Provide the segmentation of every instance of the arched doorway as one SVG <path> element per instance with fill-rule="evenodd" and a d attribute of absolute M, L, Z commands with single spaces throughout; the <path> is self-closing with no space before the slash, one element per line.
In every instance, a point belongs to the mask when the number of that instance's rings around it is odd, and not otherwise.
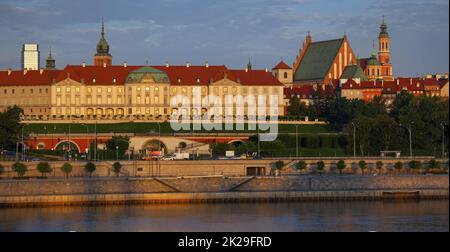
<path fill-rule="evenodd" d="M 167 148 L 165 144 L 161 141 L 157 139 L 153 139 L 148 141 L 143 145 L 142 150 L 143 150 L 147 152 L 158 151 L 162 151 L 164 155 L 165 154 L 167 153 Z"/>
<path fill-rule="evenodd" d="M 79 147 L 75 142 L 67 140 L 64 140 L 56 144 L 54 149 L 58 151 L 69 151 L 69 150 L 76 153 L 80 153 L 81 151 Z"/>

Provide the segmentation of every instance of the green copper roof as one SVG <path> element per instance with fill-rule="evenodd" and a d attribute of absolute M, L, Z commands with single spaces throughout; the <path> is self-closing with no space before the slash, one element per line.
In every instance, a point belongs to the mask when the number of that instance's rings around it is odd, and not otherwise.
<path fill-rule="evenodd" d="M 311 43 L 308 47 L 302 60 L 297 70 L 294 75 L 294 81 L 316 80 L 325 79 L 326 75 L 331 67 L 333 62 L 336 57 L 341 46 L 345 39 L 337 39 L 335 40 L 323 41 Z"/>
<path fill-rule="evenodd" d="M 376 52 L 373 52 L 370 58 L 368 59 L 366 64 L 369 65 L 380 65 L 380 63 L 376 57 Z"/>
<path fill-rule="evenodd" d="M 341 79 L 353 79 L 358 78 L 362 81 L 366 81 L 368 80 L 362 69 L 359 65 L 348 65 L 344 70 L 344 71 L 341 76 Z"/>
<path fill-rule="evenodd" d="M 126 83 L 140 83 L 145 82 L 164 83 L 169 83 L 169 79 L 166 73 L 164 72 L 149 66 L 145 66 L 145 67 L 140 68 L 129 73 L 126 80 Z"/>

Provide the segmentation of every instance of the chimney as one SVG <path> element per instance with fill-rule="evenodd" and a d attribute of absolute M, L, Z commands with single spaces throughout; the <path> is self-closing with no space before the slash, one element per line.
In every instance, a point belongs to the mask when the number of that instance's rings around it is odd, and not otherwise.
<path fill-rule="evenodd" d="M 265 72 L 268 72 L 268 68 L 265 68 Z"/>
<path fill-rule="evenodd" d="M 10 67 L 8 70 L 8 77 L 10 74 L 11 76 L 12 70 Z"/>
<path fill-rule="evenodd" d="M 127 66 L 127 61 L 125 61 L 123 65 L 125 69 L 126 67 L 127 69 L 128 64 Z"/>
<path fill-rule="evenodd" d="M 170 64 L 169 66 L 169 62 L 166 62 L 166 68 L 169 68 Z"/>
<path fill-rule="evenodd" d="M 397 85 L 399 85 L 399 81 L 398 77 L 396 81 Z"/>
<path fill-rule="evenodd" d="M 246 74 L 248 72 L 248 68 L 246 66 L 245 70 Z"/>
<path fill-rule="evenodd" d="M 190 62 L 187 62 L 186 65 L 187 68 L 191 67 L 190 66 Z"/>
<path fill-rule="evenodd" d="M 82 66 L 84 69 L 86 67 L 86 63 L 83 59 Z"/>
<path fill-rule="evenodd" d="M 382 87 L 384 87 L 384 79 L 382 79 L 381 82 Z"/>
<path fill-rule="evenodd" d="M 41 68 L 40 71 L 40 75 L 42 75 L 44 71 L 45 70 Z"/>
<path fill-rule="evenodd" d="M 103 64 L 104 69 L 105 68 L 106 68 L 107 65 L 105 61 Z"/>
<path fill-rule="evenodd" d="M 414 84 L 413 83 L 412 78 L 410 78 L 410 85 Z"/>
<path fill-rule="evenodd" d="M 205 66 L 207 68 L 209 68 L 209 64 L 208 61 L 206 61 Z"/>
<path fill-rule="evenodd" d="M 28 74 L 27 73 L 27 69 L 24 69 L 23 72 L 24 75 Z"/>

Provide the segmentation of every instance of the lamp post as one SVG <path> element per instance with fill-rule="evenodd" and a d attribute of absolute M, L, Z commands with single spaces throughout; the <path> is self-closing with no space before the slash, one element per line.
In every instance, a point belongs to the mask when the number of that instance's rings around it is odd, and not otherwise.
<path fill-rule="evenodd" d="M 442 158 L 445 158 L 445 124 L 443 123 L 440 124 L 442 128 Z"/>
<path fill-rule="evenodd" d="M 296 127 L 296 158 L 299 159 L 299 153 L 298 138 L 298 125 L 299 127 L 298 123 L 295 127 Z"/>
<path fill-rule="evenodd" d="M 21 131 L 21 135 L 22 149 L 22 161 L 26 160 L 24 159 L 25 157 L 25 151 L 24 136 L 24 128 L 29 124 L 24 124 L 22 127 Z"/>
<path fill-rule="evenodd" d="M 159 147 L 159 151 L 161 151 L 161 133 L 160 122 L 157 122 L 158 128 L 158 139 L 159 137 L 158 141 Z"/>
<path fill-rule="evenodd" d="M 260 137 L 259 128 L 259 124 L 257 130 L 258 139 L 258 143 L 257 141 L 258 145 L 258 159 L 262 158 L 261 157 L 260 152 Z"/>
<path fill-rule="evenodd" d="M 354 122 L 351 122 L 351 123 L 353 127 L 353 150 L 354 158 L 356 158 L 356 126 Z"/>
<path fill-rule="evenodd" d="M 88 145 L 87 149 L 89 149 L 90 145 L 89 138 L 89 129 L 88 125 L 82 124 L 80 125 L 86 127 L 86 135 L 87 147 Z M 88 151 L 86 151 L 86 156 L 88 153 Z M 90 160 L 90 158 L 88 155 L 88 160 Z"/>
<path fill-rule="evenodd" d="M 409 142 L 410 154 L 410 158 L 411 160 L 413 155 L 412 150 L 412 135 L 411 124 L 413 123 L 410 123 L 407 127 L 402 124 L 400 124 L 398 125 L 407 129 L 409 133 Z"/>
<path fill-rule="evenodd" d="M 116 149 L 116 161 L 118 161 L 118 152 L 119 146 L 116 145 L 115 147 Z"/>

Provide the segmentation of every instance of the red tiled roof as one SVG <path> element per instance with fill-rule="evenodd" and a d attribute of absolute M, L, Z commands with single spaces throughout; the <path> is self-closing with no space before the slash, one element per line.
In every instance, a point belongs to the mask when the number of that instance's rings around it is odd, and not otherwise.
<path fill-rule="evenodd" d="M 83 83 L 87 85 L 114 85 L 112 84 L 122 85 L 124 84 L 129 73 L 130 72 L 140 68 L 140 66 L 105 66 L 107 67 L 99 66 L 83 66 L 79 65 L 75 66 L 73 65 L 69 65 L 57 76 L 57 82 L 64 80 L 68 78 Z M 113 79 L 116 79 L 116 82 L 114 83 Z"/>
<path fill-rule="evenodd" d="M 313 94 L 315 90 L 314 89 L 312 85 L 300 85 L 302 86 L 294 87 L 288 87 L 284 88 L 284 95 L 285 99 L 289 99 L 293 96 L 298 96 L 302 97 L 306 96 L 308 97 Z"/>
<path fill-rule="evenodd" d="M 50 85 L 52 82 L 61 71 L 62 70 L 33 70 L 29 71 L 17 70 L 15 71 L 0 71 L 0 86 L 29 86 L 46 85 Z"/>
<path fill-rule="evenodd" d="M 109 66 L 96 66 L 68 65 L 62 70 L 43 70 L 41 74 L 40 70 L 34 71 L 28 71 L 24 76 L 23 71 L 12 71 L 8 76 L 8 71 L 0 71 L 0 85 L 48 85 L 54 82 L 59 82 L 68 78 L 87 85 L 124 85 L 129 73 L 144 66 L 130 66 L 124 67 L 123 65 Z M 166 73 L 170 81 L 171 85 L 208 85 L 212 82 L 216 82 L 225 78 L 244 85 L 263 85 L 282 86 L 283 84 L 276 79 L 270 72 L 263 70 L 232 70 L 223 65 L 219 66 L 151 66 Z"/>
<path fill-rule="evenodd" d="M 283 61 L 280 61 L 273 69 L 273 70 L 282 69 L 293 69 Z"/>

